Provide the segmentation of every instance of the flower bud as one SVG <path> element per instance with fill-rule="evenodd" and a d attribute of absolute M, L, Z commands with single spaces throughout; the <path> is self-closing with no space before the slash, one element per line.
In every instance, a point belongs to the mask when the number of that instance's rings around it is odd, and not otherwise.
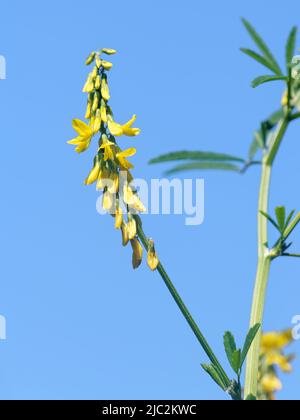
<path fill-rule="evenodd" d="M 88 57 L 86 61 L 86 65 L 89 65 L 94 61 L 96 54 L 95 52 L 92 52 Z"/>
<path fill-rule="evenodd" d="M 108 55 L 113 55 L 117 53 L 117 51 L 113 49 L 104 48 L 103 50 L 102 48 L 102 52 Z"/>
<path fill-rule="evenodd" d="M 95 134 L 96 133 L 100 130 L 101 126 L 101 116 L 100 111 L 101 110 L 97 109 L 95 119 L 93 130 Z"/>
<path fill-rule="evenodd" d="M 115 218 L 115 227 L 116 229 L 120 229 L 122 227 L 123 221 L 123 212 L 121 207 L 117 203 Z"/>
<path fill-rule="evenodd" d="M 127 225 L 128 235 L 130 240 L 131 240 L 135 238 L 137 233 L 137 228 L 135 220 L 131 217 L 129 217 L 129 220 Z"/>
<path fill-rule="evenodd" d="M 99 74 L 96 78 L 95 83 L 95 88 L 96 90 L 100 90 L 101 86 L 101 78 Z"/>
<path fill-rule="evenodd" d="M 109 89 L 106 78 L 105 77 L 102 79 L 101 86 L 101 93 L 104 100 L 107 101 L 110 99 L 110 94 Z"/>
<path fill-rule="evenodd" d="M 128 230 L 127 226 L 124 222 L 121 227 L 122 239 L 122 244 L 124 247 L 127 246 L 127 245 L 129 241 Z"/>
<path fill-rule="evenodd" d="M 133 251 L 132 264 L 134 269 L 136 269 L 141 265 L 143 256 L 143 249 L 138 239 L 136 238 L 135 238 L 131 240 L 131 244 Z"/>
<path fill-rule="evenodd" d="M 99 56 L 100 55 L 97 55 L 96 60 L 96 65 L 99 70 L 101 66 L 101 60 Z"/>
<path fill-rule="evenodd" d="M 105 191 L 103 195 L 103 209 L 109 212 L 112 210 L 113 206 L 113 199 L 112 195 L 109 191 Z"/>
<path fill-rule="evenodd" d="M 103 60 L 102 60 L 101 64 L 104 69 L 106 70 L 110 70 L 113 66 L 114 65 L 110 62 Z"/>
<path fill-rule="evenodd" d="M 95 163 L 94 167 L 91 171 L 89 175 L 85 181 L 85 185 L 90 185 L 97 181 L 100 171 L 100 163 L 98 159 L 97 159 Z"/>
<path fill-rule="evenodd" d="M 101 118 L 104 123 L 107 123 L 107 110 L 105 102 L 102 99 L 101 101 L 101 109 L 100 107 L 101 114 Z"/>
<path fill-rule="evenodd" d="M 151 270 L 154 271 L 156 270 L 159 264 L 159 260 L 156 253 L 155 249 L 154 242 L 153 240 L 149 240 L 149 246 L 147 260 L 148 265 Z"/>
<path fill-rule="evenodd" d="M 83 88 L 83 92 L 85 93 L 89 93 L 93 92 L 94 88 L 94 80 L 92 76 L 92 73 L 90 73 L 85 84 Z"/>
<path fill-rule="evenodd" d="M 95 112 L 97 111 L 99 105 L 100 97 L 98 92 L 96 92 L 94 96 L 93 104 L 92 107 L 92 111 Z"/>
<path fill-rule="evenodd" d="M 85 116 L 85 119 L 90 119 L 91 117 L 91 109 L 92 107 L 90 102 L 88 102 Z"/>

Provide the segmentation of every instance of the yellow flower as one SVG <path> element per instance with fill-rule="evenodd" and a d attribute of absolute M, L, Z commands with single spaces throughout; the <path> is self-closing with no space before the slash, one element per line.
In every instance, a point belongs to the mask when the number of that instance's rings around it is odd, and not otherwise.
<path fill-rule="evenodd" d="M 94 167 L 91 171 L 86 180 L 85 181 L 85 185 L 90 185 L 97 181 L 98 177 L 99 177 L 100 169 L 100 164 L 99 160 L 97 160 Z"/>
<path fill-rule="evenodd" d="M 105 102 L 102 99 L 101 104 L 100 110 L 101 116 L 101 120 L 105 123 L 107 123 L 107 110 Z"/>
<path fill-rule="evenodd" d="M 149 268 L 153 271 L 155 271 L 157 268 L 159 264 L 159 260 L 156 253 L 153 240 L 149 240 L 149 248 L 148 252 L 147 261 Z"/>
<path fill-rule="evenodd" d="M 90 73 L 85 84 L 83 88 L 83 92 L 85 93 L 89 93 L 93 92 L 95 84 L 94 86 L 94 83 L 95 79 L 94 78 L 94 74 L 92 73 Z"/>
<path fill-rule="evenodd" d="M 68 140 L 68 144 L 75 145 L 77 146 L 75 150 L 76 152 L 81 153 L 88 149 L 88 146 L 89 148 L 94 133 L 92 128 L 88 125 L 82 121 L 78 119 L 74 119 L 72 125 L 74 129 L 78 134 L 78 137 L 75 138 L 69 141 Z"/>
<path fill-rule="evenodd" d="M 108 191 L 105 191 L 103 195 L 103 209 L 109 212 L 112 210 L 114 202 L 112 194 Z"/>
<path fill-rule="evenodd" d="M 268 333 L 263 335 L 261 345 L 262 353 L 266 353 L 273 350 L 280 350 L 287 346 L 288 345 L 293 341 L 292 331 L 290 330 L 285 330 L 287 331 L 279 332 L 280 333 L 274 332 Z"/>
<path fill-rule="evenodd" d="M 103 47 L 102 52 L 108 55 L 112 55 L 117 53 L 117 51 L 113 49 L 104 48 Z"/>
<path fill-rule="evenodd" d="M 136 238 L 135 238 L 131 240 L 131 243 L 133 251 L 133 256 L 132 260 L 133 268 L 136 269 L 141 265 L 143 256 L 143 249 L 138 239 Z"/>
<path fill-rule="evenodd" d="M 96 52 L 92 52 L 88 57 L 86 61 L 86 65 L 90 65 L 94 60 L 96 55 Z"/>
<path fill-rule="evenodd" d="M 282 389 L 282 384 L 275 374 L 268 374 L 264 376 L 261 383 L 264 391 L 265 392 L 269 394 L 274 392 L 279 391 Z"/>
<path fill-rule="evenodd" d="M 103 60 L 101 62 L 102 67 L 106 70 L 110 70 L 113 66 L 114 65 L 110 62 Z"/>
<path fill-rule="evenodd" d="M 96 78 L 95 83 L 95 89 L 98 90 L 101 88 L 101 78 L 99 74 Z"/>
<path fill-rule="evenodd" d="M 123 223 L 121 227 L 122 237 L 122 244 L 124 247 L 127 246 L 127 245 L 129 241 L 128 231 L 127 224 Z"/>
<path fill-rule="evenodd" d="M 138 194 L 133 193 L 132 189 L 126 184 L 125 184 L 123 188 L 123 196 L 124 202 L 132 208 L 141 213 L 146 212 L 146 208 L 145 207 L 137 195 Z"/>
<path fill-rule="evenodd" d="M 100 130 L 101 126 L 101 114 L 99 108 L 96 113 L 95 119 L 94 120 L 93 129 L 94 133 L 96 133 Z"/>
<path fill-rule="evenodd" d="M 108 191 L 114 194 L 118 193 L 119 189 L 119 177 L 118 173 L 112 173 L 110 176 L 110 181 L 108 185 Z"/>
<path fill-rule="evenodd" d="M 127 226 L 128 236 L 130 240 L 133 240 L 136 236 L 137 232 L 137 228 L 135 220 L 131 217 L 128 222 Z"/>
<path fill-rule="evenodd" d="M 106 161 L 110 159 L 113 160 L 114 158 L 114 153 L 112 147 L 116 146 L 115 145 L 113 142 L 109 141 L 106 135 L 103 135 L 102 138 L 102 144 L 99 149 L 102 150 L 104 150 L 104 161 Z"/>
<path fill-rule="evenodd" d="M 97 187 L 96 187 L 98 191 L 102 190 L 105 188 L 107 188 L 109 182 L 110 172 L 107 168 L 104 167 L 102 170 L 100 170 L 98 177 Z"/>
<path fill-rule="evenodd" d="M 118 205 L 117 205 L 115 217 L 115 227 L 116 229 L 120 229 L 122 227 L 123 221 L 123 213 L 122 208 Z"/>
<path fill-rule="evenodd" d="M 108 127 L 111 134 L 115 136 L 119 136 L 124 135 L 132 137 L 136 136 L 140 134 L 141 130 L 137 128 L 132 128 L 133 123 L 136 121 L 136 115 L 134 115 L 131 120 L 129 120 L 126 124 L 122 125 L 117 123 L 110 117 L 108 120 Z"/>
<path fill-rule="evenodd" d="M 125 158 L 133 156 L 136 154 L 136 149 L 134 148 L 130 148 L 122 152 L 117 153 L 116 156 L 123 170 L 124 169 L 131 169 L 135 167 Z"/>
<path fill-rule="evenodd" d="M 106 78 L 103 78 L 101 84 L 101 94 L 104 100 L 107 101 L 110 99 L 110 94 L 109 89 Z"/>
<path fill-rule="evenodd" d="M 90 102 L 88 102 L 85 116 L 85 120 L 86 118 L 87 120 L 90 119 L 91 115 L 91 109 L 92 107 Z"/>
<path fill-rule="evenodd" d="M 292 371 L 292 367 L 290 363 L 290 357 L 285 356 L 279 353 L 267 353 L 266 358 L 266 364 L 269 366 L 277 365 L 282 371 L 286 373 L 290 373 Z"/>

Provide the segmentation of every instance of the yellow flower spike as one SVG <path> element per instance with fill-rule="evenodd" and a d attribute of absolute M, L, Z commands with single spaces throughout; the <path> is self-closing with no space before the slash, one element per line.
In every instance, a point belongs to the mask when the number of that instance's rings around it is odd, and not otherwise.
<path fill-rule="evenodd" d="M 117 51 L 113 49 L 104 48 L 103 47 L 102 52 L 108 55 L 113 55 L 117 53 Z"/>
<path fill-rule="evenodd" d="M 101 114 L 101 118 L 104 123 L 107 123 L 107 110 L 105 102 L 102 99 L 101 101 L 101 105 L 100 110 Z"/>
<path fill-rule="evenodd" d="M 100 164 L 99 160 L 96 160 L 94 167 L 91 171 L 89 175 L 85 181 L 85 185 L 90 185 L 96 182 L 99 176 L 100 170 Z"/>
<path fill-rule="evenodd" d="M 113 66 L 114 65 L 110 62 L 103 60 L 102 60 L 101 64 L 104 69 L 106 70 L 110 70 Z"/>
<path fill-rule="evenodd" d="M 74 119 L 72 125 L 74 129 L 78 134 L 78 137 L 75 138 L 69 141 L 68 140 L 68 144 L 75 145 L 77 146 L 75 150 L 79 153 L 83 152 L 83 151 L 87 150 L 90 144 L 94 133 L 91 127 L 82 121 L 78 119 Z"/>
<path fill-rule="evenodd" d="M 99 74 L 96 78 L 95 83 L 95 88 L 96 90 L 100 90 L 101 86 L 101 78 Z"/>
<path fill-rule="evenodd" d="M 108 191 L 105 191 L 103 195 L 103 209 L 107 211 L 108 212 L 112 211 L 114 202 L 112 194 Z"/>
<path fill-rule="evenodd" d="M 121 229 L 123 222 L 123 213 L 122 208 L 118 205 L 117 205 L 115 217 L 115 228 L 117 229 Z"/>
<path fill-rule="evenodd" d="M 102 122 L 101 118 L 101 114 L 99 108 L 96 112 L 96 116 L 95 117 L 93 129 L 94 133 L 96 133 L 100 130 L 101 126 L 101 122 Z"/>
<path fill-rule="evenodd" d="M 86 62 L 87 67 L 89 65 L 94 61 L 96 54 L 96 52 L 92 52 L 88 57 L 86 61 Z"/>
<path fill-rule="evenodd" d="M 264 392 L 271 394 L 282 389 L 282 384 L 275 374 L 268 374 L 263 377 L 261 382 Z"/>
<path fill-rule="evenodd" d="M 130 240 L 131 240 L 135 238 L 137 233 L 137 228 L 135 220 L 131 217 L 130 217 L 128 222 L 127 225 L 128 235 Z"/>
<path fill-rule="evenodd" d="M 101 86 L 101 94 L 102 96 L 105 101 L 109 101 L 110 97 L 109 87 L 108 86 L 106 78 L 105 77 L 102 79 Z"/>
<path fill-rule="evenodd" d="M 143 257 L 143 249 L 138 239 L 136 238 L 135 238 L 131 240 L 131 244 L 133 251 L 133 255 L 132 260 L 133 268 L 136 269 L 141 265 Z"/>
<path fill-rule="evenodd" d="M 154 241 L 150 239 L 149 242 L 149 248 L 147 257 L 147 261 L 149 268 L 153 271 L 155 271 L 157 268 L 159 264 L 159 260 L 156 253 L 154 243 Z"/>
<path fill-rule="evenodd" d="M 129 170 L 127 169 L 132 169 L 135 167 L 125 158 L 133 156 L 136 154 L 136 150 L 135 148 L 131 148 L 116 154 L 116 156 L 122 168 L 122 169 Z"/>
<path fill-rule="evenodd" d="M 112 147 L 116 146 L 115 145 L 113 142 L 109 141 L 106 135 L 104 134 L 102 137 L 102 144 L 99 149 L 100 150 L 104 150 L 104 161 L 110 160 L 108 159 L 114 160 L 114 153 Z"/>
<path fill-rule="evenodd" d="M 128 228 L 126 223 L 123 223 L 121 227 L 122 239 L 122 245 L 125 247 L 129 243 Z"/>

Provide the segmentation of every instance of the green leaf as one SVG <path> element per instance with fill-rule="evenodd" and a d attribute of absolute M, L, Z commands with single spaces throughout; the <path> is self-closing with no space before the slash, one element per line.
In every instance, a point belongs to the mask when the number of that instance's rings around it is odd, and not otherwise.
<path fill-rule="evenodd" d="M 285 228 L 286 212 L 286 211 L 285 207 L 281 206 L 282 207 L 276 207 L 275 211 L 278 224 L 279 228 L 281 233 L 283 233 Z"/>
<path fill-rule="evenodd" d="M 209 374 L 209 375 L 218 386 L 224 391 L 226 391 L 226 385 L 224 384 L 222 379 L 218 372 L 218 369 L 212 364 L 210 365 L 204 364 L 201 365 L 205 372 Z"/>
<path fill-rule="evenodd" d="M 269 215 L 266 213 L 262 211 L 259 212 L 262 214 L 266 219 L 267 217 L 267 219 L 281 234 L 280 228 L 273 218 Z"/>
<path fill-rule="evenodd" d="M 235 373 L 238 375 L 240 374 L 241 364 L 241 350 L 239 349 L 234 352 L 232 356 L 231 365 Z"/>
<path fill-rule="evenodd" d="M 268 75 L 264 75 L 258 77 L 252 81 L 252 87 L 255 88 L 259 86 L 270 82 L 282 80 L 282 81 L 286 81 L 288 77 L 284 76 L 276 76 Z"/>
<path fill-rule="evenodd" d="M 245 19 L 241 19 L 245 27 L 253 40 L 262 53 L 265 58 L 270 62 L 276 71 L 275 70 L 275 74 L 282 75 L 282 71 L 281 71 L 280 67 L 272 54 L 269 49 L 265 42 L 250 23 Z"/>
<path fill-rule="evenodd" d="M 230 364 L 232 363 L 232 358 L 234 353 L 237 349 L 234 337 L 232 333 L 228 331 L 228 332 L 225 333 L 224 338 L 224 346 L 227 357 Z"/>
<path fill-rule="evenodd" d="M 261 327 L 261 324 L 257 324 L 251 328 L 248 333 L 246 338 L 242 353 L 241 358 L 240 368 L 242 368 L 252 344 L 257 334 Z"/>
<path fill-rule="evenodd" d="M 297 29 L 298 31 L 297 27 L 293 27 L 289 35 L 286 47 L 286 64 L 288 73 L 289 73 L 291 66 L 292 61 L 295 51 L 296 47 Z"/>
<path fill-rule="evenodd" d="M 170 170 L 166 171 L 166 175 L 171 175 L 180 172 L 184 171 L 197 170 L 219 170 L 230 171 L 238 173 L 241 173 L 241 169 L 239 166 L 227 163 L 215 162 L 200 162 L 198 163 L 189 163 L 182 165 L 177 166 Z"/>
<path fill-rule="evenodd" d="M 297 210 L 293 210 L 289 215 L 286 220 L 285 225 L 285 226 L 284 230 L 287 228 L 293 217 L 296 211 Z"/>
<path fill-rule="evenodd" d="M 159 157 L 153 159 L 148 163 L 153 164 L 167 162 L 185 160 L 213 161 L 226 161 L 239 162 L 244 163 L 245 161 L 244 159 L 234 156 L 226 154 L 216 153 L 212 152 L 194 151 L 181 151 L 177 152 L 174 152 L 159 156 Z"/>
<path fill-rule="evenodd" d="M 281 108 L 279 109 L 270 115 L 266 122 L 272 127 L 270 128 L 274 128 L 274 127 L 284 116 L 284 110 L 285 109 Z"/>
<path fill-rule="evenodd" d="M 272 71 L 276 74 L 278 74 L 278 70 L 276 66 L 265 58 L 254 51 L 249 49 L 241 48 L 240 50 L 245 54 L 249 56 L 259 63 L 268 68 L 268 69 Z"/>
<path fill-rule="evenodd" d="M 258 399 L 253 395 L 252 394 L 248 395 L 248 397 L 246 399 L 246 401 L 255 401 Z"/>
<path fill-rule="evenodd" d="M 285 230 L 283 234 L 283 236 L 285 240 L 289 237 L 300 222 L 300 212 L 299 212 L 292 221 L 289 225 Z"/>
<path fill-rule="evenodd" d="M 249 160 L 252 161 L 260 149 L 264 149 L 264 143 L 262 133 L 261 131 L 256 131 L 254 134 L 254 138 L 250 146 L 248 154 Z"/>

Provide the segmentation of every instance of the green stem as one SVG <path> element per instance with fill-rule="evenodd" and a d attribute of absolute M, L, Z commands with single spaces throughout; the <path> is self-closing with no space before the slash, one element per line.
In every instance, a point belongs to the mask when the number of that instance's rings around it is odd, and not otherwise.
<path fill-rule="evenodd" d="M 231 385 L 231 382 L 223 368 L 206 340 L 180 296 L 168 275 L 161 263 L 159 263 L 157 269 L 164 282 L 176 303 L 195 335 L 200 344 L 208 357 L 212 363 L 217 368 L 219 372 L 222 377 L 226 389 L 229 389 Z M 138 236 L 143 244 L 147 252 L 149 248 L 149 243 L 147 238 L 143 230 L 140 220 L 136 216 L 137 224 L 137 228 Z"/>
<path fill-rule="evenodd" d="M 263 325 L 263 319 L 266 295 L 272 257 L 268 245 L 268 222 L 265 216 L 262 215 L 261 212 L 268 213 L 268 209 L 272 167 L 287 128 L 289 123 L 289 114 L 287 114 L 279 123 L 276 131 L 273 136 L 269 151 L 263 159 L 261 181 L 259 197 L 258 228 L 258 262 L 256 280 L 253 298 L 251 314 L 250 327 L 259 324 Z M 257 335 L 248 354 L 246 371 L 245 390 L 245 398 L 249 395 L 257 396 L 259 359 L 261 336 L 261 330 Z"/>

